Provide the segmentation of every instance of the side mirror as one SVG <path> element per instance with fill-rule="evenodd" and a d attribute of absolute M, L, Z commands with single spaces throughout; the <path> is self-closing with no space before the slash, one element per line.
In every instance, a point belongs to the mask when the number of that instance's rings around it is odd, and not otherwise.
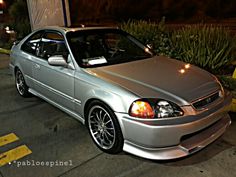
<path fill-rule="evenodd" d="M 64 67 L 68 65 L 66 61 L 63 56 L 59 55 L 55 55 L 57 56 L 52 56 L 48 58 L 48 61 L 49 65 L 56 66 L 64 66 Z"/>
<path fill-rule="evenodd" d="M 17 44 L 21 41 L 19 40 L 15 41 L 13 43 L 14 46 L 19 45 Z"/>
<path fill-rule="evenodd" d="M 152 50 L 153 49 L 153 45 L 151 44 L 147 44 L 146 46 L 150 49 Z"/>

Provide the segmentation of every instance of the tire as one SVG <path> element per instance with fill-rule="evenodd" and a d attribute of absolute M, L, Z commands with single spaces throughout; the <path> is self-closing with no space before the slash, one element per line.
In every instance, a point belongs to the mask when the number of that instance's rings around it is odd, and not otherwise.
<path fill-rule="evenodd" d="M 115 114 L 114 113 L 107 105 L 99 101 L 93 101 L 88 107 L 86 114 L 87 115 L 86 122 L 87 127 L 92 138 L 97 147 L 103 151 L 110 154 L 116 154 L 122 151 L 124 142 L 122 132 Z"/>
<path fill-rule="evenodd" d="M 30 96 L 30 92 L 29 94 L 28 89 L 29 89 L 25 82 L 24 76 L 23 76 L 22 72 L 18 69 L 16 69 L 15 76 L 15 82 L 16 88 L 19 94 L 23 97 L 28 97 Z"/>

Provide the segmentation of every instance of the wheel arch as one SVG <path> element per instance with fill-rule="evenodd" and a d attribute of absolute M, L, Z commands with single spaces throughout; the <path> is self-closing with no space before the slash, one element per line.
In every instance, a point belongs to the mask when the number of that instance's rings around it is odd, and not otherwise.
<path fill-rule="evenodd" d="M 102 150 L 108 153 L 115 154 L 120 152 L 123 150 L 124 142 L 124 137 L 122 128 L 120 122 L 113 109 L 105 102 L 100 99 L 94 98 L 92 98 L 86 101 L 84 108 L 85 112 L 85 124 L 88 129 L 89 129 L 90 135 L 97 146 Z M 112 124 L 114 129 L 115 134 L 114 135 L 114 145 L 113 143 L 111 149 L 105 149 L 103 148 L 99 145 L 97 140 L 95 140 L 95 139 L 91 132 L 91 127 L 90 119 L 88 115 L 90 111 L 89 107 L 90 105 L 92 110 L 95 107 L 100 109 L 104 109 L 109 115 L 110 119 L 112 120 Z M 95 101 L 97 101 L 97 103 L 91 105 L 91 102 L 92 103 Z"/>
<path fill-rule="evenodd" d="M 89 106 L 92 102 L 96 101 L 100 102 L 100 103 L 105 105 L 109 108 L 114 112 L 113 108 L 108 104 L 104 101 L 98 98 L 92 98 L 88 99 L 85 103 L 83 112 L 84 114 L 85 124 L 87 124 L 87 115 Z"/>
<path fill-rule="evenodd" d="M 17 66 L 15 66 L 14 69 L 14 77 L 16 75 L 16 71 L 21 69 Z M 21 72 L 22 72 L 22 71 L 21 70 Z"/>
<path fill-rule="evenodd" d="M 15 75 L 17 70 L 20 70 L 23 74 L 24 76 L 24 72 L 22 68 L 19 63 L 16 63 L 13 69 L 14 73 L 14 77 Z"/>

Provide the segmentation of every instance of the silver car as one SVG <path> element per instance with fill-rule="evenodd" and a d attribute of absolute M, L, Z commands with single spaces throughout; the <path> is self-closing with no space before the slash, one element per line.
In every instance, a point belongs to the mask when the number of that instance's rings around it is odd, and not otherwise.
<path fill-rule="evenodd" d="M 123 151 L 148 159 L 172 159 L 189 155 L 205 147 L 223 134 L 231 122 L 227 112 L 232 98 L 229 93 L 223 89 L 216 77 L 198 67 L 165 57 L 155 55 L 151 49 L 129 34 L 117 28 L 86 27 L 82 28 L 49 27 L 35 31 L 12 47 L 10 67 L 14 76 L 17 90 L 21 96 L 27 97 L 32 94 L 41 98 L 52 104 L 77 119 L 86 125 L 94 142 L 102 151 L 113 154 Z"/>

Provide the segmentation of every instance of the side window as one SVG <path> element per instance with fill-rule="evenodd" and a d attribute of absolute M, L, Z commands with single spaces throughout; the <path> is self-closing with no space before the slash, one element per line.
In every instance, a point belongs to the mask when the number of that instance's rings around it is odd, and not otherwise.
<path fill-rule="evenodd" d="M 46 33 L 45 33 L 39 45 L 39 49 L 37 53 L 37 56 L 47 60 L 50 56 L 59 55 L 63 55 L 66 59 L 68 55 L 68 50 L 67 50 L 63 36 L 57 33 L 52 32 L 48 32 Z"/>
<path fill-rule="evenodd" d="M 41 31 L 39 32 L 38 32 L 34 34 L 22 45 L 21 50 L 22 50 L 33 55 L 36 55 L 36 51 L 39 43 L 41 39 L 42 34 L 43 32 Z"/>

